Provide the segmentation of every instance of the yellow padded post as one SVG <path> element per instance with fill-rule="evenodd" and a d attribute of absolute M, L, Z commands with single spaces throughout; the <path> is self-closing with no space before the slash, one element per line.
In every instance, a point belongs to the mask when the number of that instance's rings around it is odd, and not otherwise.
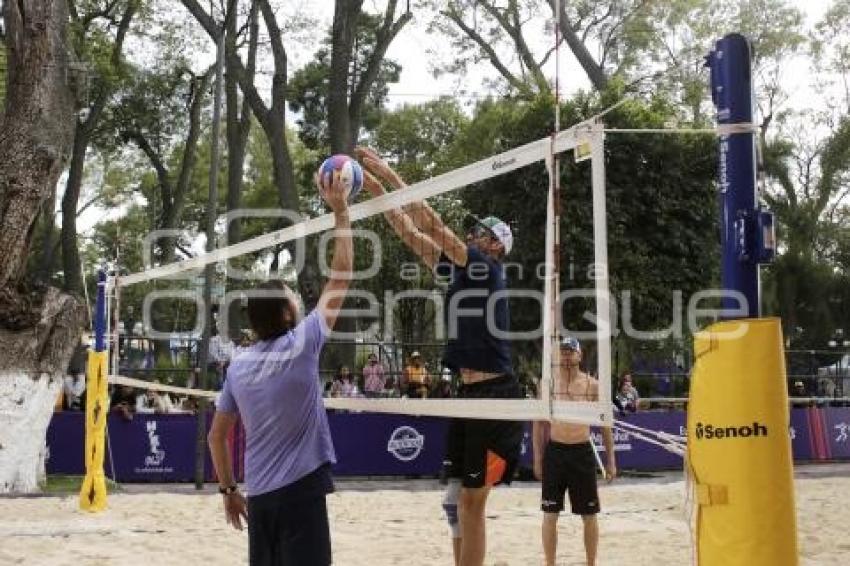
<path fill-rule="evenodd" d="M 694 340 L 695 364 L 692 375 L 687 426 L 689 469 L 695 483 L 698 507 L 696 529 L 698 566 L 796 566 L 798 561 L 791 444 L 789 434 L 789 413 L 781 327 L 778 319 L 745 319 L 720 322 L 697 334 Z"/>
<path fill-rule="evenodd" d="M 106 509 L 107 495 L 104 468 L 106 418 L 109 410 L 107 375 L 107 352 L 89 351 L 87 366 L 86 414 L 85 422 L 86 434 L 84 459 L 86 467 L 86 474 L 80 491 L 79 502 L 81 510 L 96 512 Z"/>

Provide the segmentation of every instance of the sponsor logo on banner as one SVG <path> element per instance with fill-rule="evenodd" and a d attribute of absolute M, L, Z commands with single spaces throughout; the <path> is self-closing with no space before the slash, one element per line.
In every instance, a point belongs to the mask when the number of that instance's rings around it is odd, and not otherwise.
<path fill-rule="evenodd" d="M 414 428 L 409 426 L 400 426 L 393 431 L 388 442 L 387 450 L 398 459 L 405 462 L 415 460 L 419 455 L 424 447 L 425 437 Z"/>
<path fill-rule="evenodd" d="M 627 451 L 632 451 L 631 437 L 627 432 L 615 429 L 613 432 L 614 448 L 614 452 Z M 600 452 L 605 452 L 605 448 L 601 432 L 593 431 L 591 433 L 592 441 Z"/>
<path fill-rule="evenodd" d="M 834 442 L 839 442 L 843 443 L 847 442 L 850 437 L 850 424 L 844 422 L 840 422 L 836 424 L 835 423 L 834 427 L 838 432 Z"/>
<path fill-rule="evenodd" d="M 696 425 L 695 435 L 697 440 L 727 439 L 730 438 L 748 438 L 753 437 L 768 436 L 768 428 L 764 425 L 754 421 L 752 425 L 730 426 L 720 426 L 698 422 Z"/>
<path fill-rule="evenodd" d="M 157 427 L 158 423 L 156 420 L 149 420 L 145 424 L 148 442 L 148 451 L 144 458 L 144 466 L 135 468 L 135 473 L 169 473 L 173 472 L 173 468 L 165 465 L 166 456 L 166 452 L 161 444 L 160 438 Z"/>

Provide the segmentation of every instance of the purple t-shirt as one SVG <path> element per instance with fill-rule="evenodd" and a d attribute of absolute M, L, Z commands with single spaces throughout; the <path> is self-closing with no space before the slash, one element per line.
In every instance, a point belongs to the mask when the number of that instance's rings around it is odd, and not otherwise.
<path fill-rule="evenodd" d="M 246 433 L 245 480 L 247 494 L 254 496 L 273 491 L 293 483 L 325 464 L 336 462 L 318 374 L 319 355 L 329 331 L 323 316 L 315 309 L 291 331 L 273 340 L 261 341 L 249 347 L 237 350 L 229 366 L 227 378 L 217 403 L 217 411 L 240 414 Z"/>

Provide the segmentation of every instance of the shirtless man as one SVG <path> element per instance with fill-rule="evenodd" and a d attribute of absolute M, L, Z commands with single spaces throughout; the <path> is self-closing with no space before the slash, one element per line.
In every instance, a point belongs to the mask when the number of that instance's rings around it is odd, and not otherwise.
<path fill-rule="evenodd" d="M 587 566 L 595 566 L 598 542 L 598 525 L 596 516 L 600 508 L 597 490 L 595 450 L 590 441 L 590 426 L 556 422 L 552 422 L 548 441 L 546 437 L 547 422 L 535 422 L 533 428 L 534 477 L 542 481 L 542 510 L 544 514 L 542 536 L 546 566 L 554 566 L 557 546 L 557 525 L 559 514 L 564 508 L 564 494 L 568 490 L 572 513 L 582 517 Z M 578 340 L 566 336 L 561 343 L 561 367 L 555 380 L 554 391 L 556 399 L 575 401 L 596 401 L 598 397 L 598 382 L 580 370 L 581 350 Z M 610 483 L 617 474 L 612 431 L 610 427 L 604 427 L 602 432 L 607 459 L 605 470 L 606 480 Z"/>

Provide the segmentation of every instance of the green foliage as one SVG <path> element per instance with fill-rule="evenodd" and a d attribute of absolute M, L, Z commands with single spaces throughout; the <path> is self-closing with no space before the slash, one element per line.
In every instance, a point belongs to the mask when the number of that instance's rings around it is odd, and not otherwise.
<path fill-rule="evenodd" d="M 850 117 L 845 117 L 825 140 L 821 140 L 814 148 L 806 146 L 803 141 L 792 142 L 789 138 L 781 138 L 768 145 L 765 151 L 765 169 L 770 182 L 766 199 L 776 214 L 783 254 L 765 273 L 767 311 L 782 317 L 786 334 L 792 337 L 794 348 L 822 348 L 837 328 L 850 328 L 850 313 L 843 308 L 846 298 L 847 276 L 850 257 L 850 234 L 848 227 L 847 205 L 842 202 L 850 189 Z"/>
<path fill-rule="evenodd" d="M 839 327 L 845 329 L 850 321 L 850 290 L 850 278 L 845 274 L 837 274 L 830 265 L 814 261 L 809 257 L 786 253 L 765 270 L 764 278 L 765 312 L 782 317 L 786 337 L 790 339 L 792 349 L 823 349 Z"/>
<path fill-rule="evenodd" d="M 611 291 L 619 298 L 622 291 L 631 292 L 633 327 L 642 330 L 664 329 L 672 323 L 673 291 L 681 291 L 686 301 L 692 293 L 717 283 L 719 263 L 714 185 L 716 162 L 713 136 L 658 136 L 610 135 L 606 141 L 607 195 Z M 489 99 L 481 102 L 469 120 L 452 101 L 441 100 L 422 105 L 407 105 L 387 115 L 373 136 L 377 149 L 391 160 L 409 183 L 547 136 L 551 132 L 553 115 L 550 98 L 543 96 L 530 101 Z M 450 193 L 431 203 L 462 236 L 466 211 L 482 216 L 493 214 L 511 223 L 515 234 L 515 248 L 507 260 L 511 288 L 543 290 L 535 268 L 544 262 L 545 211 L 548 177 L 542 162 Z M 569 153 L 562 160 L 562 288 L 593 288 L 588 268 L 593 262 L 593 246 L 589 163 L 576 164 Z M 382 297 L 382 290 L 430 289 L 435 282 L 426 268 L 417 279 L 401 277 L 398 265 L 416 263 L 416 258 L 401 245 L 383 221 L 369 224 L 382 236 L 384 263 L 396 269 L 383 269 L 374 280 L 357 283 Z M 662 127 L 675 108 L 659 99 L 650 104 L 630 102 L 605 118 L 609 127 Z M 398 338 L 410 342 L 430 336 L 430 329 L 421 327 L 436 315 L 429 301 L 398 306 L 394 315 L 403 332 Z M 562 106 L 562 122 L 569 125 L 594 114 L 611 102 L 582 96 Z M 539 375 L 540 342 L 515 343 L 515 368 L 526 378 Z M 518 299 L 511 306 L 513 329 L 531 330 L 540 324 L 540 309 L 536 302 Z M 594 308 L 590 301 L 572 300 L 563 314 L 569 328 L 589 330 L 581 313 Z M 667 342 L 662 347 L 668 352 L 682 350 L 681 342 Z M 356 257 L 369 256 L 366 249 L 357 248 Z M 626 352 L 628 344 L 624 340 L 620 347 Z"/>
<path fill-rule="evenodd" d="M 386 113 L 373 135 L 375 145 L 386 152 L 398 166 L 398 170 L 404 178 L 411 180 L 421 180 L 441 173 L 450 168 L 455 159 L 451 151 L 455 142 L 469 122 L 456 100 L 445 97 L 418 105 L 406 104 L 393 111 Z"/>
<path fill-rule="evenodd" d="M 802 30 L 803 14 L 786 0 L 757 0 L 750 2 L 739 2 L 735 0 L 669 0 L 647 4 L 652 13 L 643 29 L 635 29 L 634 34 L 647 36 L 646 57 L 653 61 L 657 71 L 643 88 L 676 101 L 679 106 L 677 114 L 683 119 L 703 125 L 710 121 L 708 99 L 708 74 L 703 67 L 703 57 L 724 34 L 735 32 L 745 34 L 753 43 L 753 65 L 757 98 L 762 104 L 763 115 L 771 115 L 775 102 L 781 98 L 780 72 L 786 59 L 799 49 L 805 39 Z M 647 73 L 639 64 L 628 77 L 632 82 Z M 623 44 L 629 47 L 632 43 L 630 39 Z"/>
<path fill-rule="evenodd" d="M 850 75 L 850 0 L 834 0 L 824 15 L 822 20 L 816 24 L 812 37 L 812 50 L 815 61 L 829 75 L 823 80 L 825 88 L 823 90 L 825 96 L 829 96 L 829 90 L 840 93 L 839 99 L 835 104 L 840 108 L 846 109 L 850 108 L 850 83 L 848 79 Z"/>
<path fill-rule="evenodd" d="M 299 136 L 307 148 L 315 150 L 325 150 L 330 145 L 327 124 L 327 101 L 329 84 L 331 38 L 330 33 L 316 53 L 312 61 L 294 73 L 288 84 L 289 97 L 288 101 L 290 110 L 301 115 L 295 120 L 299 127 Z M 382 109 L 386 101 L 389 85 L 399 80 L 401 69 L 399 64 L 391 60 L 383 58 L 377 77 L 370 90 L 363 108 L 361 126 L 368 131 L 374 129 L 380 121 Z M 353 69 L 349 77 L 349 92 L 357 85 L 375 48 L 376 40 L 376 32 L 381 26 L 383 16 L 365 13 L 361 13 L 357 21 Z"/>
<path fill-rule="evenodd" d="M 625 97 L 641 98 L 604 117 L 608 127 L 664 127 L 671 122 L 705 127 L 713 122 L 702 58 L 724 32 L 739 31 L 753 39 L 758 96 L 763 115 L 775 118 L 763 156 L 770 184 L 765 198 L 777 214 L 781 258 L 764 272 L 765 311 L 781 315 L 796 344 L 820 348 L 835 328 L 850 328 L 850 295 L 850 210 L 842 200 L 850 187 L 850 121 L 847 117 L 850 61 L 850 0 L 834 0 L 808 36 L 816 80 L 828 102 L 827 118 L 813 114 L 800 118 L 801 130 L 829 131 L 814 143 L 783 126 L 780 72 L 806 42 L 801 11 L 788 0 L 665 0 L 661 2 L 582 0 L 565 4 L 569 21 L 609 80 L 605 94 L 579 95 L 562 106 L 562 124 L 574 123 Z M 163 0 L 76 0 L 79 17 L 71 26 L 70 39 L 89 72 L 89 101 L 110 92 L 88 153 L 81 204 L 95 198 L 97 208 L 122 210 L 121 218 L 101 220 L 81 242 L 83 261 L 88 268 L 112 257 L 120 244 L 123 270 L 142 270 L 141 240 L 160 223 L 165 207 L 161 184 L 150 162 L 129 139 L 130 131 L 143 134 L 162 161 L 172 184 L 177 182 L 188 126 L 188 108 L 200 69 L 192 67 L 209 49 L 208 39 L 193 20 Z M 610 285 L 621 306 L 623 291 L 631 292 L 632 326 L 646 331 L 670 325 L 673 290 L 682 291 L 685 302 L 694 291 L 716 285 L 719 273 L 715 192 L 715 139 L 710 136 L 611 135 L 606 140 Z M 552 129 L 552 97 L 533 93 L 548 89 L 522 57 L 518 42 L 486 7 L 519 13 L 520 31 L 527 39 L 552 33 L 548 1 L 539 0 L 424 2 L 417 5 L 433 8 L 431 28 L 453 52 L 450 62 L 427 61 L 441 72 L 462 74 L 470 66 L 494 63 L 477 42 L 436 11 L 456 7 L 506 63 L 512 77 L 530 85 L 520 89 L 505 76 L 485 81 L 491 97 L 466 110 L 450 97 L 387 110 L 388 86 L 400 78 L 399 64 L 385 59 L 364 108 L 360 137 L 388 158 L 409 183 L 424 179 L 548 135 Z M 544 166 L 539 164 L 439 197 L 430 203 L 454 230 L 463 233 L 465 213 L 494 214 L 513 223 L 517 245 L 509 260 L 523 267 L 523 278 L 511 270 L 513 288 L 542 288 L 533 267 L 542 261 L 547 178 Z M 330 51 L 329 33 L 308 63 L 291 74 L 286 95 L 295 119 L 287 133 L 304 215 L 315 217 L 327 210 L 313 187 L 312 175 L 328 148 L 327 109 Z M 594 285 L 586 269 L 593 256 L 589 166 L 565 155 L 561 163 L 562 205 L 562 287 L 588 289 Z M 383 292 L 435 288 L 427 268 L 414 277 L 402 276 L 399 266 L 419 264 L 379 216 L 356 224 L 380 235 L 385 269 L 355 286 L 383 298 Z M 273 181 L 271 155 L 262 129 L 254 125 L 248 144 L 242 207 L 277 209 L 279 197 Z M 178 226 L 185 231 L 184 246 L 196 245 L 206 200 L 210 161 L 209 110 L 204 106 L 197 159 Z M 438 311 L 429 300 L 398 304 L 394 313 L 397 338 L 409 342 L 431 340 Z M 380 15 L 361 15 L 349 88 L 358 81 L 373 50 Z M 130 1 L 138 8 L 128 40 L 133 64 L 115 64 L 111 56 L 117 22 Z M 157 310 L 159 328 L 177 328 L 192 316 L 188 304 L 169 304 Z M 539 375 L 539 343 L 518 346 L 516 368 L 522 375 Z M 290 53 L 317 24 L 294 14 L 283 28 Z M 520 301 L 513 305 L 514 326 L 521 330 L 539 323 L 539 307 Z M 569 327 L 589 328 L 581 314 L 594 308 L 590 301 L 572 300 L 564 313 Z M 244 219 L 243 237 L 251 238 L 279 227 L 273 219 Z M 122 293 L 122 303 L 140 309 L 144 295 L 163 283 L 129 287 Z M 649 355 L 621 334 L 616 340 L 618 362 Z M 240 267 L 264 269 L 275 248 L 235 260 Z M 364 269 L 371 258 L 371 243 L 357 238 L 356 267 Z M 665 359 L 683 344 L 668 340 L 651 353 Z M 0 106 L 2 110 L 6 53 L 0 49 Z M 219 212 L 225 212 L 225 172 L 221 172 Z M 308 239 L 308 253 L 316 255 L 318 238 Z M 32 249 L 45 248 L 40 228 Z M 109 6 L 109 17 L 85 18 Z M 547 54 L 540 52 L 531 61 L 539 64 Z M 261 74 L 266 44 L 261 44 Z"/>
<path fill-rule="evenodd" d="M 673 291 L 681 291 L 687 301 L 692 293 L 717 283 L 719 261 L 716 223 L 714 139 L 710 136 L 664 136 L 610 135 L 606 140 L 606 180 L 610 277 L 611 290 L 618 299 L 625 290 L 632 294 L 632 326 L 643 331 L 667 328 L 672 320 Z M 548 177 L 542 164 L 536 164 L 516 172 L 496 177 L 459 192 L 466 207 L 479 216 L 493 214 L 509 222 L 515 228 L 515 248 L 507 260 L 521 264 L 523 277 L 510 280 L 511 287 L 542 290 L 543 282 L 536 276 L 535 267 L 544 262 L 545 212 Z M 561 280 L 563 289 L 592 288 L 593 243 L 589 162 L 575 164 L 568 153 L 562 161 Z M 550 101 L 543 99 L 522 106 L 513 102 L 488 102 L 482 105 L 461 138 L 470 145 L 459 153 L 497 152 L 546 136 L 552 128 L 552 113 Z M 607 127 L 660 128 L 671 113 L 670 106 L 660 101 L 648 106 L 634 101 L 605 116 Z M 562 107 L 562 123 L 574 123 L 599 111 L 604 104 L 580 97 Z M 512 326 L 520 330 L 537 328 L 540 322 L 540 307 L 520 302 L 512 306 Z M 572 300 L 567 303 L 563 318 L 568 329 L 590 330 L 582 312 L 595 310 L 590 301 Z M 516 349 L 522 365 L 540 354 L 536 345 L 529 344 Z"/>
<path fill-rule="evenodd" d="M 188 101 L 192 94 L 191 70 L 187 65 L 179 63 L 160 69 L 136 69 L 126 88 L 122 90 L 119 105 L 114 109 L 112 117 L 114 130 L 120 142 L 126 143 L 128 132 L 138 132 L 145 136 L 156 150 L 163 155 L 167 155 L 172 148 L 181 141 L 188 126 Z"/>
<path fill-rule="evenodd" d="M 420 181 L 454 168 L 454 143 L 469 124 L 469 120 L 461 111 L 457 103 L 449 99 L 441 99 L 418 105 L 405 105 L 384 115 L 381 123 L 374 133 L 372 142 L 376 149 L 390 160 L 396 169 L 409 184 Z M 398 238 L 382 217 L 374 217 L 358 223 L 357 228 L 373 230 L 381 241 L 381 270 L 375 278 L 357 282 L 356 287 L 383 299 L 387 291 L 395 293 L 416 289 L 433 289 L 435 283 L 432 274 Z M 406 299 L 397 304 L 393 313 L 394 336 L 385 336 L 388 330 L 379 325 L 379 333 L 388 339 L 393 338 L 410 344 L 434 340 L 434 324 L 436 317 L 443 316 L 429 299 Z M 466 210 L 456 193 L 430 200 L 431 205 L 447 223 L 458 231 L 462 229 L 462 220 Z M 367 241 L 357 238 L 355 242 L 355 266 L 364 270 L 374 257 L 372 247 Z"/>

